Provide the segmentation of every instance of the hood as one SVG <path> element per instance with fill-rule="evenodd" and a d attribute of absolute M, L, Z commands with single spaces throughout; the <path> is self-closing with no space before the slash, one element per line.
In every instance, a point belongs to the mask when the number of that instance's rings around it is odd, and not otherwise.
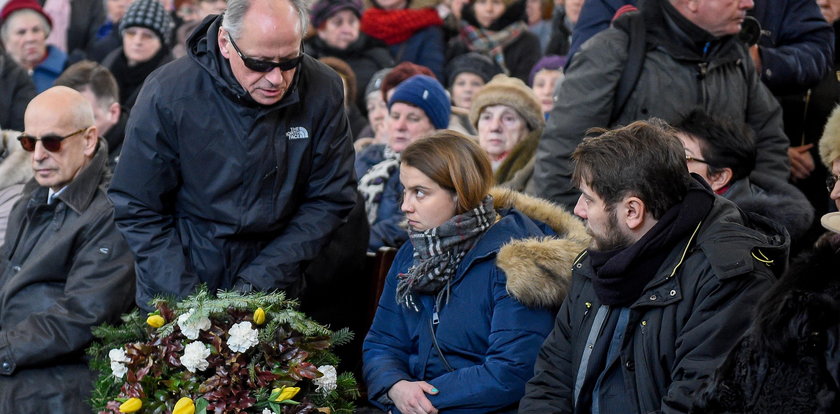
<path fill-rule="evenodd" d="M 558 307 L 564 299 L 571 282 L 572 267 L 576 256 L 588 246 L 590 240 L 581 221 L 556 204 L 507 189 L 496 187 L 491 190 L 496 210 L 515 208 L 530 218 L 544 223 L 551 227 L 558 235 L 514 240 L 504 245 L 497 255 L 497 266 L 504 271 L 507 277 L 507 289 L 510 295 L 525 305 L 531 307 Z"/>
<path fill-rule="evenodd" d="M 724 196 L 737 204 L 742 210 L 760 215 L 768 218 L 772 221 L 780 224 L 786 228 L 792 240 L 801 240 L 809 230 L 814 217 L 814 209 L 801 191 L 792 185 L 769 176 L 754 172 L 750 177 L 736 182 Z"/>
<path fill-rule="evenodd" d="M 21 184 L 30 180 L 33 176 L 33 172 L 30 163 L 29 153 L 23 150 L 17 140 L 20 132 L 9 130 L 2 130 L 0 133 L 0 154 L 3 154 L 0 160 L 0 190 L 15 184 Z"/>

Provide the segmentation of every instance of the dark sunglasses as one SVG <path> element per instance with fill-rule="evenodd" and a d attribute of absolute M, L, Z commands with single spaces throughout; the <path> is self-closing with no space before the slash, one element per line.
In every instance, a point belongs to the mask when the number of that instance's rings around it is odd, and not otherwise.
<path fill-rule="evenodd" d="M 840 175 L 835 175 L 831 174 L 826 177 L 826 186 L 829 193 L 833 192 L 834 188 L 836 184 L 840 179 Z"/>
<path fill-rule="evenodd" d="M 288 71 L 297 67 L 302 59 L 304 51 L 302 42 L 300 53 L 297 57 L 279 62 L 268 61 L 251 58 L 244 55 L 233 40 L 229 32 L 228 34 L 228 38 L 238 55 L 242 60 L 245 66 L 252 71 L 261 72 L 269 72 L 275 68 L 278 68 L 282 71 Z"/>
<path fill-rule="evenodd" d="M 89 128 L 84 128 L 76 131 L 65 136 L 59 136 L 54 134 L 50 134 L 37 138 L 29 135 L 23 134 L 17 138 L 24 150 L 32 153 L 35 149 L 37 141 L 41 141 L 44 148 L 45 149 L 50 152 L 56 152 L 60 151 L 62 141 L 70 137 L 86 131 Z"/>

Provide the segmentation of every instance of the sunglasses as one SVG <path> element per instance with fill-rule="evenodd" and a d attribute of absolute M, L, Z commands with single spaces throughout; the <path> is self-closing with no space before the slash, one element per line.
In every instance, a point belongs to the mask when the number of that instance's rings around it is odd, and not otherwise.
<path fill-rule="evenodd" d="M 61 136 L 53 134 L 49 134 L 38 138 L 29 135 L 23 134 L 17 138 L 24 150 L 28 152 L 33 152 L 35 149 L 37 141 L 40 141 L 45 149 L 50 152 L 56 152 L 60 151 L 62 141 L 68 138 L 83 132 L 89 128 L 84 128 L 76 131 L 65 136 Z"/>
<path fill-rule="evenodd" d="M 304 51 L 302 42 L 300 53 L 297 57 L 279 62 L 268 61 L 251 58 L 244 55 L 233 40 L 231 35 L 228 32 L 228 38 L 238 55 L 242 60 L 245 66 L 250 70 L 263 73 L 272 71 L 274 68 L 278 68 L 282 71 L 288 71 L 297 67 L 302 59 Z"/>
<path fill-rule="evenodd" d="M 831 174 L 827 176 L 826 181 L 826 186 L 829 193 L 833 192 L 834 188 L 836 184 L 840 179 L 840 175 L 835 175 Z"/>
<path fill-rule="evenodd" d="M 694 161 L 705 164 L 709 165 L 710 164 L 706 161 L 702 159 L 694 157 L 690 155 L 686 154 L 685 157 L 685 158 L 687 162 Z"/>

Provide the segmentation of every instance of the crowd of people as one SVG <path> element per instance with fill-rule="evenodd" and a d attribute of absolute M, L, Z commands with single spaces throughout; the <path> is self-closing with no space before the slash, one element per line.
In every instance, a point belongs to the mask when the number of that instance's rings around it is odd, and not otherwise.
<path fill-rule="evenodd" d="M 360 413 L 764 413 L 839 412 L 840 408 L 840 56 L 834 50 L 840 28 L 840 0 L 370 0 L 11 0 L 0 2 L 0 412 L 87 413 L 92 376 L 84 355 L 95 325 L 115 322 L 131 308 L 150 313 L 155 296 L 186 297 L 204 285 L 211 291 L 283 291 L 319 322 L 354 329 L 358 338 L 339 354 L 361 377 Z M 396 248 L 380 297 L 369 297 L 370 255 Z M 379 301 L 371 321 L 367 301 Z"/>

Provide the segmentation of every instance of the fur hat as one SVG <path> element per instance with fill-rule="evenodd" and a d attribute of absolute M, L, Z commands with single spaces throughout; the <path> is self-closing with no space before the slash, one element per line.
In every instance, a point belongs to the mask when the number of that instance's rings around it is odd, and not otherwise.
<path fill-rule="evenodd" d="M 128 27 L 143 27 L 152 30 L 158 37 L 164 45 L 169 44 L 174 25 L 169 14 L 159 0 L 135 0 L 129 7 L 121 20 L 119 28 L 121 35 Z"/>
<path fill-rule="evenodd" d="M 479 116 L 483 109 L 488 106 L 499 105 L 505 105 L 514 109 L 525 120 L 529 130 L 533 131 L 544 128 L 545 120 L 541 105 L 532 91 L 519 79 L 500 74 L 494 77 L 491 81 L 480 89 L 473 98 L 470 114 L 470 121 L 477 129 Z"/>
<path fill-rule="evenodd" d="M 840 105 L 838 105 L 833 110 L 825 126 L 823 134 L 819 142 L 819 151 L 823 162 L 828 169 L 831 169 L 833 161 L 837 160 L 840 156 Z"/>
<path fill-rule="evenodd" d="M 40 4 L 34 0 L 10 0 L 2 9 L 0 12 L 0 25 L 4 24 L 9 16 L 14 12 L 19 10 L 28 9 L 35 11 L 44 17 L 51 28 L 52 26 L 52 21 L 49 15 L 45 12 Z"/>
<path fill-rule="evenodd" d="M 444 129 L 448 127 L 451 110 L 448 96 L 440 83 L 434 78 L 424 75 L 416 75 L 399 84 L 388 103 L 389 110 L 394 103 L 399 102 L 407 103 L 413 105 L 422 109 L 436 129 Z"/>
<path fill-rule="evenodd" d="M 360 0 L 320 0 L 312 6 L 310 14 L 310 20 L 314 28 L 316 28 L 320 26 L 329 18 L 339 12 L 345 10 L 350 10 L 359 18 L 361 17 L 363 9 L 362 4 Z"/>
<path fill-rule="evenodd" d="M 489 58 L 477 52 L 471 52 L 459 56 L 451 60 L 446 67 L 446 74 L 447 86 L 451 87 L 458 74 L 465 72 L 476 74 L 486 83 L 490 81 L 495 75 L 502 73 L 499 67 Z"/>

